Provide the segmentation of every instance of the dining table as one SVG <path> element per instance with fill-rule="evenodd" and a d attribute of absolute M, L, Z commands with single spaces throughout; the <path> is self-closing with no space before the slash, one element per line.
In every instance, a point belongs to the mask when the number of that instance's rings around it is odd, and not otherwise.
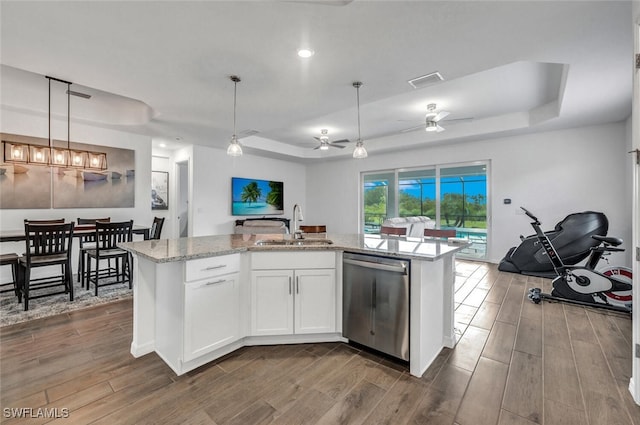
<path fill-rule="evenodd" d="M 26 238 L 24 228 L 22 229 L 18 229 L 0 230 L 0 242 L 15 242 L 24 241 Z M 76 237 L 86 236 L 95 232 L 95 224 L 90 224 L 88 225 L 78 225 L 74 226 L 73 236 Z M 150 226 L 136 225 L 134 223 L 132 230 L 132 234 L 142 235 L 144 240 L 148 240 L 150 236 Z"/>

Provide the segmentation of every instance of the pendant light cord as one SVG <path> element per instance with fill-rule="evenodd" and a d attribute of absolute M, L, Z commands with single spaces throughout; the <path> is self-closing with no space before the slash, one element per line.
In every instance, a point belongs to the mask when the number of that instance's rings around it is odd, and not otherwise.
<path fill-rule="evenodd" d="M 67 89 L 68 106 L 67 115 L 67 130 L 68 135 L 67 140 L 67 148 L 69 155 L 70 153 L 70 101 L 71 91 L 70 89 L 71 83 L 67 83 L 68 88 Z"/>
<path fill-rule="evenodd" d="M 361 138 L 360 121 L 359 98 L 359 91 L 360 85 L 359 83 L 356 87 L 357 91 L 357 100 L 358 124 L 358 142 L 361 142 Z"/>
<path fill-rule="evenodd" d="M 237 105 L 236 101 L 237 97 L 236 98 L 237 88 L 237 82 L 234 78 L 234 109 L 233 128 L 233 136 L 235 140 L 236 134 L 236 105 Z"/>

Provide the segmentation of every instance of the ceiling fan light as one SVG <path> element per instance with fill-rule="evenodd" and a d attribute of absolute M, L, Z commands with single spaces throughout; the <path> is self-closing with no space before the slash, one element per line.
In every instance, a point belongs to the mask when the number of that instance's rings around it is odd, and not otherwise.
<path fill-rule="evenodd" d="M 364 146 L 362 141 L 358 141 L 354 150 L 353 154 L 353 158 L 358 159 L 362 159 L 367 158 L 368 154 Z"/>
<path fill-rule="evenodd" d="M 430 132 L 436 132 L 437 130 L 438 125 L 436 122 L 432 121 L 426 121 L 426 124 L 425 131 Z"/>
<path fill-rule="evenodd" d="M 319 149 L 321 150 L 325 150 L 323 151 L 329 150 L 329 145 L 326 143 L 322 143 Z"/>
<path fill-rule="evenodd" d="M 227 150 L 227 155 L 234 157 L 242 156 L 243 152 L 241 146 L 238 141 L 235 135 L 234 135 L 231 140 Z"/>

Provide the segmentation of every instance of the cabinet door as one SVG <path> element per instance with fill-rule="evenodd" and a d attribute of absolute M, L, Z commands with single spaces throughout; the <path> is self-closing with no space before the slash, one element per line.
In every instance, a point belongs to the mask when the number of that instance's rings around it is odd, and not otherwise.
<path fill-rule="evenodd" d="M 239 338 L 240 311 L 239 306 L 239 274 L 233 274 L 215 277 L 191 283 L 185 284 L 184 333 L 183 360 L 188 361 L 233 342 Z"/>
<path fill-rule="evenodd" d="M 252 272 L 251 290 L 252 294 L 252 312 L 251 331 L 252 335 L 276 335 L 293 334 L 293 270 L 261 270 Z"/>
<path fill-rule="evenodd" d="M 336 318 L 335 269 L 311 269 L 307 270 L 295 270 L 295 334 L 335 332 L 336 327 L 335 316 Z"/>

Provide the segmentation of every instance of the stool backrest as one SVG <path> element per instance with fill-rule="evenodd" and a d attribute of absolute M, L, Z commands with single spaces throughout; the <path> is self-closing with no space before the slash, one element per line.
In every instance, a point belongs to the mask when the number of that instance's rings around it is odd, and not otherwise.
<path fill-rule="evenodd" d="M 454 229 L 424 229 L 424 236 L 429 237 L 439 238 L 443 238 L 456 237 L 456 230 Z"/>
<path fill-rule="evenodd" d="M 98 221 L 95 223 L 96 229 L 96 236 L 97 250 L 113 249 L 117 248 L 117 243 L 124 242 L 128 242 L 132 241 L 132 232 L 133 220 L 122 222 L 106 222 Z"/>
<path fill-rule="evenodd" d="M 71 253 L 73 235 L 74 223 L 44 224 L 33 224 L 28 221 L 25 225 L 26 247 L 26 255 L 28 267 L 35 258 L 63 254 L 67 254 Z"/>
<path fill-rule="evenodd" d="M 61 219 L 50 219 L 38 220 L 24 219 L 24 223 L 37 224 L 56 224 L 65 223 L 65 219 L 63 218 Z"/>
<path fill-rule="evenodd" d="M 94 224 L 98 221 L 106 222 L 110 222 L 110 216 L 105 218 L 90 219 L 84 218 L 77 218 L 77 222 L 75 222 L 79 225 L 89 225 Z"/>
<path fill-rule="evenodd" d="M 407 229 L 403 227 L 399 227 L 381 226 L 380 233 L 381 234 L 389 235 L 402 236 L 406 235 Z"/>
<path fill-rule="evenodd" d="M 299 227 L 300 231 L 307 233 L 326 233 L 326 225 L 300 225 Z"/>
<path fill-rule="evenodd" d="M 155 217 L 154 216 L 154 220 L 150 230 L 150 239 L 153 240 L 160 239 L 160 237 L 163 225 L 165 218 Z"/>

